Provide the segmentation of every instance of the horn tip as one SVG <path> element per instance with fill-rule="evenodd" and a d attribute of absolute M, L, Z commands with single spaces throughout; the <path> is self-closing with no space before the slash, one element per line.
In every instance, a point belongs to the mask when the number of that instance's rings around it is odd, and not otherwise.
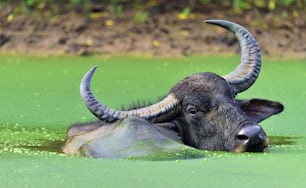
<path fill-rule="evenodd" d="M 204 23 L 206 23 L 214 25 L 220 26 L 230 31 L 235 32 L 236 32 L 237 29 L 241 29 L 243 28 L 239 25 L 233 22 L 225 20 L 212 19 L 210 20 L 204 20 Z"/>
<path fill-rule="evenodd" d="M 98 67 L 96 64 L 95 66 L 94 66 L 90 69 L 86 75 L 88 75 L 85 77 L 89 77 L 87 76 L 91 77 Z"/>
<path fill-rule="evenodd" d="M 227 22 L 225 20 L 211 19 L 207 20 L 204 20 L 204 23 L 213 24 L 219 24 L 223 22 Z"/>
<path fill-rule="evenodd" d="M 98 66 L 93 66 L 84 76 L 81 82 L 80 86 L 80 90 L 81 96 L 83 96 L 84 97 L 89 89 L 90 87 L 90 82 L 93 75 Z"/>
<path fill-rule="evenodd" d="M 94 71 L 99 67 L 96 65 L 92 67 L 91 70 L 92 71 Z"/>

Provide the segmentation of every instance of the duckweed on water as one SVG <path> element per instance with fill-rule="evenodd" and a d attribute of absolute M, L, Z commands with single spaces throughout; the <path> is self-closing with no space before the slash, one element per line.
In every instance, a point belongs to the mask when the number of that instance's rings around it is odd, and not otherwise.
<path fill-rule="evenodd" d="M 285 106 L 285 111 L 281 115 L 265 120 L 261 124 L 270 137 L 270 147 L 263 153 L 237 153 L 202 151 L 206 157 L 198 159 L 163 161 L 125 160 L 103 160 L 75 157 L 66 157 L 60 152 L 60 148 L 65 138 L 65 131 L 69 124 L 80 121 L 84 122 L 94 119 L 83 104 L 79 95 L 79 82 L 85 72 L 94 65 L 99 65 L 101 72 L 95 76 L 92 83 L 97 97 L 110 106 L 114 108 L 130 104 L 133 100 L 153 101 L 167 93 L 176 82 L 192 73 L 206 71 L 215 72 L 221 75 L 227 74 L 236 67 L 240 57 L 236 56 L 197 56 L 177 58 L 109 57 L 35 57 L 1 56 L 0 81 L 1 90 L 0 95 L 1 102 L 0 115 L 0 177 L 1 187 L 123 187 L 182 187 L 236 187 L 240 185 L 247 187 L 276 187 L 281 188 L 304 187 L 306 176 L 306 132 L 305 119 L 306 109 L 304 104 L 305 98 L 305 72 L 306 68 L 305 59 L 301 60 L 280 61 L 276 59 L 263 58 L 263 68 L 258 79 L 252 88 L 239 95 L 240 99 L 257 98 L 264 98 L 282 102 Z M 188 154 L 188 152 L 175 152 L 170 155 L 179 156 Z"/>
<path fill-rule="evenodd" d="M 16 124 L 12 125 L 8 123 L 8 124 L 0 126 L 0 153 L 21 153 L 26 154 L 33 153 L 31 154 L 48 153 L 48 152 L 55 153 L 59 153 L 65 137 L 65 130 L 51 130 L 43 127 L 39 128 L 30 128 L 20 124 Z"/>

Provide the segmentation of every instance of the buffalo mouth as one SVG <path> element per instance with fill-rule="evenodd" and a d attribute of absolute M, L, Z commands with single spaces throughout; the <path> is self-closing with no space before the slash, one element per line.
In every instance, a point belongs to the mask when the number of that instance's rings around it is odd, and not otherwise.
<path fill-rule="evenodd" d="M 246 148 L 246 152 L 263 152 L 265 149 L 266 148 L 268 147 L 268 144 L 263 143 L 261 144 L 257 144 L 251 145 L 251 146 Z"/>
<path fill-rule="evenodd" d="M 264 137 L 264 139 L 256 141 L 257 142 L 251 141 L 247 139 L 243 141 L 239 141 L 241 142 L 237 144 L 239 145 L 235 147 L 236 148 L 231 151 L 236 153 L 247 152 L 264 152 L 264 151 L 268 146 L 269 141 L 268 141 L 267 137 Z"/>

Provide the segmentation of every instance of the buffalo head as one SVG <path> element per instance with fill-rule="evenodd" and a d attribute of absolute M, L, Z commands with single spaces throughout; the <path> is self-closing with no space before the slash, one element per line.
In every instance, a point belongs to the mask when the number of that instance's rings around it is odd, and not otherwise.
<path fill-rule="evenodd" d="M 244 91 L 254 84 L 259 74 L 261 67 L 261 56 L 259 47 L 254 37 L 246 29 L 239 25 L 228 21 L 220 20 L 209 20 L 205 22 L 208 23 L 218 25 L 234 33 L 239 41 L 241 48 L 241 60 L 239 65 L 234 71 L 229 74 L 224 76 L 220 76 L 213 73 L 206 72 L 194 74 L 181 80 L 173 87 L 165 98 L 154 104 L 146 107 L 124 111 L 112 109 L 97 100 L 92 93 L 90 86 L 90 80 L 97 67 L 92 68 L 84 77 L 80 87 L 81 95 L 87 107 L 95 116 L 101 120 L 100 125 L 95 124 L 94 128 L 89 128 L 87 132 L 94 130 L 105 124 L 111 124 L 135 116 L 148 121 L 152 127 L 156 127 L 165 136 L 189 146 L 199 149 L 232 151 L 233 152 L 256 151 L 262 151 L 268 146 L 268 140 L 266 134 L 262 128 L 258 123 L 267 118 L 282 111 L 284 107 L 279 103 L 262 99 L 240 100 L 235 99 L 237 94 Z M 68 132 L 68 135 L 76 135 Z"/>

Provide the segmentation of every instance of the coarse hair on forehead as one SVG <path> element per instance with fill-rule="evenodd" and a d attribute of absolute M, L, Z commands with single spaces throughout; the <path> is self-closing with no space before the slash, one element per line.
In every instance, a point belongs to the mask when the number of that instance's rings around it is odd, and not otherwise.
<path fill-rule="evenodd" d="M 223 78 L 219 76 L 216 74 L 208 72 L 203 72 L 205 73 L 197 73 L 187 77 L 177 83 L 170 91 L 170 93 L 173 93 L 180 100 L 182 100 L 185 96 L 190 95 L 197 95 L 213 93 L 214 95 L 220 93 L 225 94 L 227 93 L 232 96 L 234 94 L 234 90 L 230 84 Z"/>

